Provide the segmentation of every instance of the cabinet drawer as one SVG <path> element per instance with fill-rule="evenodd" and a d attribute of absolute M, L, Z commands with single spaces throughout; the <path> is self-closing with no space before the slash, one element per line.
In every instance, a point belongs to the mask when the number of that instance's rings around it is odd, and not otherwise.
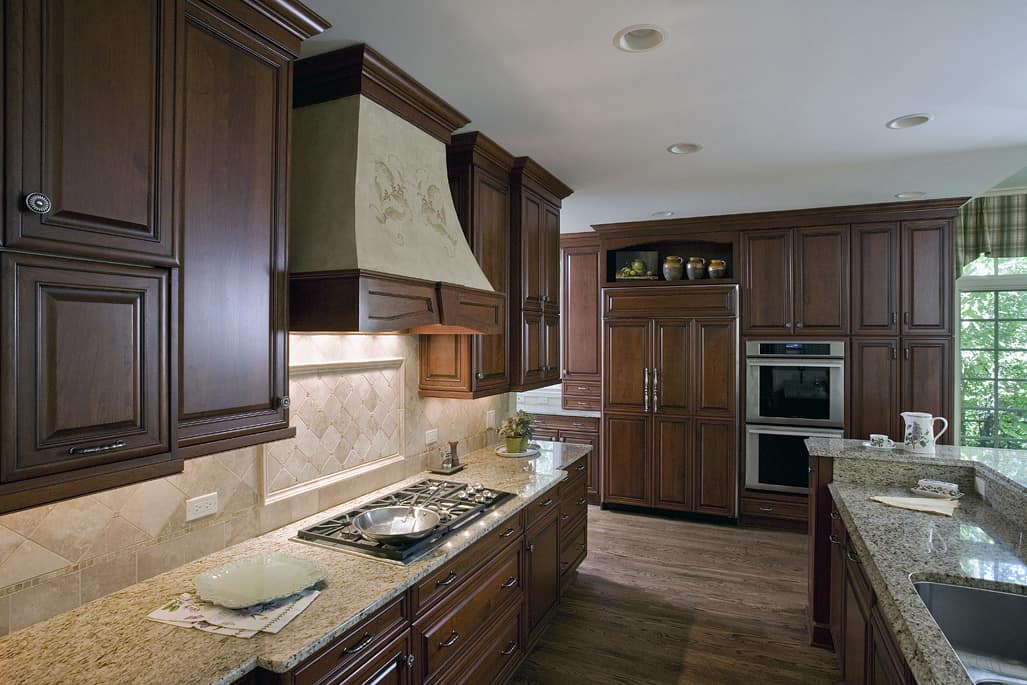
<path fill-rule="evenodd" d="M 564 525 L 571 520 L 583 517 L 587 514 L 587 480 L 585 472 L 574 472 L 569 480 L 561 484 L 559 488 L 560 500 L 559 508 L 561 525 Z"/>
<path fill-rule="evenodd" d="M 569 466 L 567 470 L 568 472 L 568 479 L 572 479 L 579 474 L 587 479 L 589 468 L 589 461 L 588 457 L 583 457 Z M 594 445 L 592 450 L 595 450 Z"/>
<path fill-rule="evenodd" d="M 561 578 L 575 570 L 587 554 L 587 527 L 583 519 L 579 523 L 573 524 L 565 536 L 563 528 L 560 532 L 561 547 L 559 557 L 559 566 Z"/>
<path fill-rule="evenodd" d="M 516 666 L 525 653 L 520 633 L 521 615 L 521 604 L 511 606 L 502 616 L 501 615 L 464 661 L 455 668 L 449 675 L 455 685 L 485 685 L 499 681 L 502 674 L 509 674 Z"/>
<path fill-rule="evenodd" d="M 529 529 L 538 523 L 551 513 L 555 514 L 559 508 L 559 488 L 557 485 L 546 492 L 527 506 L 525 517 L 525 528 Z"/>
<path fill-rule="evenodd" d="M 806 520 L 808 515 L 808 506 L 805 499 L 794 501 L 786 501 L 748 497 L 741 497 L 741 512 L 743 517 L 760 518 L 770 518 L 796 520 Z"/>
<path fill-rule="evenodd" d="M 406 614 L 404 598 L 400 598 L 339 639 L 318 655 L 297 667 L 294 673 L 294 685 L 313 685 L 325 682 L 327 677 L 353 665 L 358 661 L 362 661 L 375 654 L 391 635 L 399 628 L 405 624 Z"/>
<path fill-rule="evenodd" d="M 498 526 L 479 541 L 458 555 L 411 588 L 411 609 L 414 616 L 418 616 L 437 602 L 456 591 L 481 563 L 491 558 L 505 546 L 518 539 L 524 530 L 522 514 L 518 513 Z"/>
<path fill-rule="evenodd" d="M 564 395 L 562 398 L 562 407 L 568 410 L 591 411 L 601 411 L 601 398 L 598 394 L 595 396 L 586 396 Z"/>
<path fill-rule="evenodd" d="M 734 316 L 737 311 L 737 289 L 734 285 L 703 286 L 690 285 L 686 286 L 665 286 L 657 288 L 628 288 L 604 289 L 603 293 L 605 318 L 654 318 L 658 317 L 681 318 L 716 316 Z"/>
<path fill-rule="evenodd" d="M 521 546 L 514 546 L 486 566 L 450 600 L 438 606 L 414 625 L 414 634 L 420 656 L 418 663 L 424 682 L 428 682 L 444 667 L 454 659 L 472 649 L 476 636 L 484 626 L 504 608 L 513 603 L 520 604 L 522 597 L 520 572 L 521 568 Z"/>
<path fill-rule="evenodd" d="M 561 430 L 583 432 L 598 432 L 599 428 L 599 419 L 591 417 L 586 417 L 555 415 L 535 415 L 534 420 L 534 428 L 545 428 L 551 430 Z"/>
<path fill-rule="evenodd" d="M 601 381 L 580 381 L 564 380 L 562 384 L 562 394 L 565 399 L 567 396 L 588 397 L 599 397 L 601 392 Z"/>

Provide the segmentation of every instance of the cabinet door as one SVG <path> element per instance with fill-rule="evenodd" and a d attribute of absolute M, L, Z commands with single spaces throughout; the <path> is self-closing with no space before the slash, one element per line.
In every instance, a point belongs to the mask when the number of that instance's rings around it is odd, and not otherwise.
<path fill-rule="evenodd" d="M 3 241 L 10 247 L 129 261 L 172 264 L 171 185 L 175 3 L 171 0 L 109 0 L 99 3 L 53 0 L 46 2 L 15 0 L 6 4 L 7 97 L 6 110 L 7 197 L 9 201 Z M 26 201 L 38 198 L 44 207 Z"/>
<path fill-rule="evenodd" d="M 659 320 L 654 323 L 654 357 L 651 375 L 653 405 L 651 410 L 662 415 L 689 416 L 692 411 L 692 398 L 696 381 L 692 361 L 693 352 L 692 333 L 694 326 L 692 320 Z"/>
<path fill-rule="evenodd" d="M 902 223 L 902 301 L 903 309 L 901 335 L 921 334 L 930 335 L 951 335 L 953 269 L 951 251 L 950 222 L 943 220 L 906 222 Z"/>
<path fill-rule="evenodd" d="M 0 512 L 170 473 L 172 438 L 169 371 L 171 348 L 171 278 L 168 271 L 9 253 L 0 256 L 3 300 L 0 304 L 4 342 L 0 365 L 3 369 L 0 456 Z M 131 476 L 127 469 L 148 467 Z"/>
<path fill-rule="evenodd" d="M 851 577 L 846 573 L 845 593 L 844 630 L 844 659 L 843 663 L 844 681 L 847 685 L 866 685 L 866 666 L 868 654 L 868 628 L 869 612 L 863 598 L 855 587 Z"/>
<path fill-rule="evenodd" d="M 603 460 L 603 481 L 602 496 L 604 502 L 648 506 L 651 502 L 649 486 L 651 477 L 649 453 L 650 449 L 649 434 L 650 419 L 644 416 L 605 414 L 603 418 L 602 446 Z"/>
<path fill-rule="evenodd" d="M 509 293 L 510 236 L 509 183 L 478 170 L 474 171 L 474 217 L 472 223 L 471 247 L 482 270 L 496 291 Z M 473 336 L 474 377 L 473 389 L 479 392 L 490 391 L 500 392 L 510 385 L 508 358 L 508 329 L 500 334 L 484 336 Z"/>
<path fill-rule="evenodd" d="M 599 255 L 597 247 L 583 248 L 566 248 L 563 252 L 563 305 L 561 313 L 563 324 L 563 368 L 562 377 L 566 380 L 578 380 L 599 381 L 602 373 L 600 338 L 601 315 L 599 311 Z"/>
<path fill-rule="evenodd" d="M 519 381 L 520 385 L 539 384 L 545 379 L 546 349 L 545 343 L 546 329 L 543 314 L 539 311 L 524 310 L 521 315 L 521 331 L 520 336 L 522 367 Z"/>
<path fill-rule="evenodd" d="M 795 230 L 795 329 L 804 333 L 847 334 L 849 329 L 849 302 L 850 298 L 849 263 L 849 225 L 802 228 Z"/>
<path fill-rule="evenodd" d="M 289 428 L 286 395 L 287 372 L 286 265 L 286 180 L 291 89 L 287 57 L 202 5 L 188 5 L 179 72 L 178 118 L 181 128 L 177 221 L 182 257 L 180 337 L 181 341 L 179 435 L 184 456 L 193 456 L 265 441 L 277 430 Z"/>
<path fill-rule="evenodd" d="M 844 647 L 844 611 L 846 598 L 845 589 L 845 557 L 844 550 L 845 532 L 837 513 L 832 506 L 831 518 L 833 523 L 829 539 L 830 543 L 830 628 L 833 645 L 840 664 L 845 664 Z"/>
<path fill-rule="evenodd" d="M 901 384 L 900 411 L 916 411 L 944 417 L 952 422 L 952 382 L 954 361 L 952 357 L 952 344 L 949 338 L 930 339 L 902 338 Z M 898 416 L 896 440 L 902 438 L 904 433 L 904 422 Z M 942 444 L 951 444 L 951 428 L 937 441 Z"/>
<path fill-rule="evenodd" d="M 696 493 L 694 510 L 697 512 L 732 517 L 736 515 L 737 471 L 736 426 L 733 421 L 719 421 L 696 418 L 695 423 L 695 445 Z"/>
<path fill-rule="evenodd" d="M 560 315 L 547 312 L 543 315 L 545 346 L 544 364 L 543 369 L 545 378 L 555 383 L 559 382 L 560 378 Z"/>
<path fill-rule="evenodd" d="M 554 607 L 559 597 L 559 555 L 558 516 L 551 516 L 548 521 L 529 533 L 525 538 L 527 621 L 529 635 L 537 628 L 550 610 Z"/>
<path fill-rule="evenodd" d="M 793 318 L 792 303 L 792 230 L 758 231 L 742 233 L 742 250 L 744 262 L 742 270 L 743 294 L 743 329 L 748 334 L 775 333 L 789 333 L 792 329 Z"/>
<path fill-rule="evenodd" d="M 733 417 L 737 414 L 736 403 L 736 374 L 738 367 L 738 339 L 734 320 L 696 320 L 695 383 L 695 413 L 700 416 L 721 417 Z"/>
<path fill-rule="evenodd" d="M 406 630 L 395 638 L 379 652 L 366 659 L 363 665 L 355 671 L 328 677 L 326 680 L 320 681 L 319 685 L 411 685 L 413 670 L 407 661 L 411 653 L 411 630 Z"/>
<path fill-rule="evenodd" d="M 884 622 L 880 615 L 879 610 L 875 607 L 870 611 L 869 665 L 867 669 L 869 678 L 869 685 L 906 685 L 910 681 L 907 677 L 907 666 Z"/>
<path fill-rule="evenodd" d="M 858 335 L 898 335 L 899 286 L 898 278 L 899 242 L 899 232 L 897 223 L 877 223 L 852 226 L 851 275 L 851 295 L 852 333 Z"/>
<path fill-rule="evenodd" d="M 564 442 L 591 445 L 592 451 L 588 457 L 587 476 L 587 491 L 589 502 L 597 505 L 600 489 L 600 441 L 597 433 L 579 432 L 560 430 L 560 440 Z"/>
<path fill-rule="evenodd" d="M 604 408 L 608 411 L 626 411 L 642 413 L 647 409 L 648 397 L 646 390 L 646 376 L 650 371 L 651 325 L 649 320 L 608 321 L 605 326 L 605 361 Z"/>
<path fill-rule="evenodd" d="M 560 209 L 544 201 L 542 208 L 542 265 L 544 305 L 549 312 L 560 312 Z"/>
<path fill-rule="evenodd" d="M 896 438 L 895 432 L 899 410 L 898 339 L 854 339 L 852 344 L 851 399 L 849 410 L 849 437 L 866 439 L 871 433 L 884 433 Z"/>
<path fill-rule="evenodd" d="M 653 477 L 654 507 L 687 511 L 692 511 L 695 488 L 695 478 L 693 458 L 693 445 L 692 420 L 688 418 L 672 418 L 657 416 L 653 419 L 653 452 L 654 472 Z"/>
<path fill-rule="evenodd" d="M 521 263 L 515 267 L 521 269 L 521 306 L 537 310 L 542 308 L 547 285 L 543 250 L 545 243 L 543 221 L 543 200 L 533 192 L 522 188 L 520 195 L 520 220 L 519 227 Z"/>

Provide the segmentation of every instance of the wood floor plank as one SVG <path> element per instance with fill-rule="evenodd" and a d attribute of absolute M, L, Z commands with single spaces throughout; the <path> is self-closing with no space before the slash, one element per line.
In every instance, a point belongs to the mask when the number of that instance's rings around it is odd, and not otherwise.
<path fill-rule="evenodd" d="M 841 682 L 833 653 L 808 646 L 806 631 L 806 536 L 798 533 L 749 529 L 603 510 L 589 507 L 589 554 L 541 641 L 514 676 L 512 685 L 707 685 L 832 684 Z"/>

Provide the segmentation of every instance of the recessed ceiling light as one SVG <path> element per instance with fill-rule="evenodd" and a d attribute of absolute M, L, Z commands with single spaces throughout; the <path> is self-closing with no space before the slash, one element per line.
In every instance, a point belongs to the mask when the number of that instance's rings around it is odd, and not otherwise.
<path fill-rule="evenodd" d="M 905 192 L 900 192 L 895 194 L 894 197 L 898 199 L 917 199 L 925 197 L 928 193 L 917 191 L 907 191 Z"/>
<path fill-rule="evenodd" d="M 674 211 L 655 211 L 650 214 L 651 217 L 656 218 L 668 218 L 674 216 Z"/>
<path fill-rule="evenodd" d="M 703 149 L 703 145 L 692 143 L 686 143 L 682 142 L 671 145 L 666 150 L 672 154 L 679 155 L 695 153 Z"/>
<path fill-rule="evenodd" d="M 659 46 L 666 40 L 668 35 L 666 30 L 658 26 L 650 24 L 637 24 L 625 28 L 616 33 L 613 39 L 614 45 L 619 49 L 626 52 L 639 52 L 651 50 Z"/>
<path fill-rule="evenodd" d="M 901 116 L 891 120 L 886 123 L 886 127 L 890 129 L 904 129 L 924 125 L 933 119 L 933 115 L 926 113 L 916 113 Z"/>

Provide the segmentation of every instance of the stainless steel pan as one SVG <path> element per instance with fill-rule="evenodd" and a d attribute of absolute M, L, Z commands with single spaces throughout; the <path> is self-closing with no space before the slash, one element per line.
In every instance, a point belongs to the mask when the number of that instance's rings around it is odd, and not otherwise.
<path fill-rule="evenodd" d="M 359 514 L 353 521 L 353 525 L 366 538 L 386 544 L 405 544 L 419 540 L 431 534 L 441 520 L 439 514 L 425 507 L 402 505 L 377 508 Z"/>

